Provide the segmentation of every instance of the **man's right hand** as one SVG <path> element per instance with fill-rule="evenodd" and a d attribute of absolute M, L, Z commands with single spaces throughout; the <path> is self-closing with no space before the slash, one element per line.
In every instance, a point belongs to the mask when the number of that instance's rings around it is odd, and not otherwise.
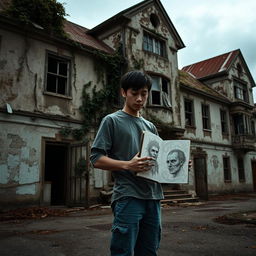
<path fill-rule="evenodd" d="M 141 172 L 148 171 L 154 166 L 154 158 L 152 157 L 139 157 L 139 153 L 137 153 L 131 160 L 127 162 L 127 169 L 130 170 L 137 172 Z"/>

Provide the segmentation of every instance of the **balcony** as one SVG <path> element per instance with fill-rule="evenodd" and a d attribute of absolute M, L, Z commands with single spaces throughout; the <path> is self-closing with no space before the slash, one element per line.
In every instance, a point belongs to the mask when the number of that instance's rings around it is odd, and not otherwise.
<path fill-rule="evenodd" d="M 246 134 L 242 135 L 233 135 L 232 138 L 232 144 L 234 149 L 236 150 L 247 151 L 251 151 L 256 150 L 255 144 L 256 140 L 256 136 L 254 135 L 249 134 Z"/>

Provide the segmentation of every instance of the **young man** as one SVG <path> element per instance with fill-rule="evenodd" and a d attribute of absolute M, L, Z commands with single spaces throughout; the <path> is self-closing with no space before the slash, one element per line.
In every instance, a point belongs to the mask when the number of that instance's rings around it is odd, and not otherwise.
<path fill-rule="evenodd" d="M 114 219 L 112 227 L 112 237 L 110 249 L 112 256 L 155 256 L 159 247 L 161 231 L 161 222 L 160 199 L 163 199 L 163 192 L 160 184 L 136 176 L 137 172 L 147 171 L 151 169 L 154 161 L 152 157 L 139 157 L 139 151 L 141 132 L 147 130 L 157 135 L 156 127 L 150 122 L 140 116 L 140 111 L 146 103 L 152 83 L 149 76 L 140 71 L 132 71 L 125 74 L 121 80 L 121 93 L 125 101 L 123 109 L 106 116 L 102 121 L 91 150 L 91 161 L 94 167 L 106 170 L 111 170 L 115 180 L 112 199 L 112 207 L 114 215 Z"/>

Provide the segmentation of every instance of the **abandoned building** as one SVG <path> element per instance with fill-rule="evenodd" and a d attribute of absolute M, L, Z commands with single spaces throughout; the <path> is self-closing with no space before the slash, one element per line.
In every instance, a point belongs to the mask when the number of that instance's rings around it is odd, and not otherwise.
<path fill-rule="evenodd" d="M 240 50 L 236 50 L 178 69 L 178 51 L 185 46 L 163 6 L 159 0 L 145 0 L 119 13 L 92 29 L 88 29 L 66 20 L 64 26 L 67 38 L 62 38 L 49 34 L 39 25 L 24 26 L 15 19 L 0 14 L 0 159 L 0 207 L 27 205 L 86 205 L 96 201 L 102 190 L 108 190 L 113 182 L 110 172 L 92 168 L 88 160 L 90 146 L 97 130 L 97 123 L 83 136 L 78 136 L 84 124 L 84 117 L 81 112 L 84 90 L 93 98 L 105 85 L 110 75 L 105 63 L 99 60 L 99 55 L 110 56 L 119 52 L 125 61 L 120 68 L 121 73 L 134 69 L 144 70 L 152 77 L 153 85 L 148 102 L 143 114 L 149 119 L 155 122 L 161 137 L 165 139 L 191 139 L 191 156 L 193 167 L 189 174 L 189 183 L 184 185 L 177 184 L 172 187 L 193 191 L 198 197 L 205 199 L 212 193 L 252 191 L 256 190 L 256 169 L 255 126 L 256 114 L 251 91 L 255 84 Z M 114 107 L 118 108 L 119 99 Z"/>

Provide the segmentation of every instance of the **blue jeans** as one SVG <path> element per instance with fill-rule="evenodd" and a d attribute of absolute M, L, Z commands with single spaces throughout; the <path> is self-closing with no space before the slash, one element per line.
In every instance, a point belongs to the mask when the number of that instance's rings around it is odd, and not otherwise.
<path fill-rule="evenodd" d="M 144 200 L 138 199 L 131 197 L 126 197 L 116 201 L 113 206 L 114 218 L 112 229 L 112 237 L 110 251 L 111 249 L 111 256 L 157 256 L 157 250 L 159 247 L 161 235 L 161 215 L 160 200 Z"/>

